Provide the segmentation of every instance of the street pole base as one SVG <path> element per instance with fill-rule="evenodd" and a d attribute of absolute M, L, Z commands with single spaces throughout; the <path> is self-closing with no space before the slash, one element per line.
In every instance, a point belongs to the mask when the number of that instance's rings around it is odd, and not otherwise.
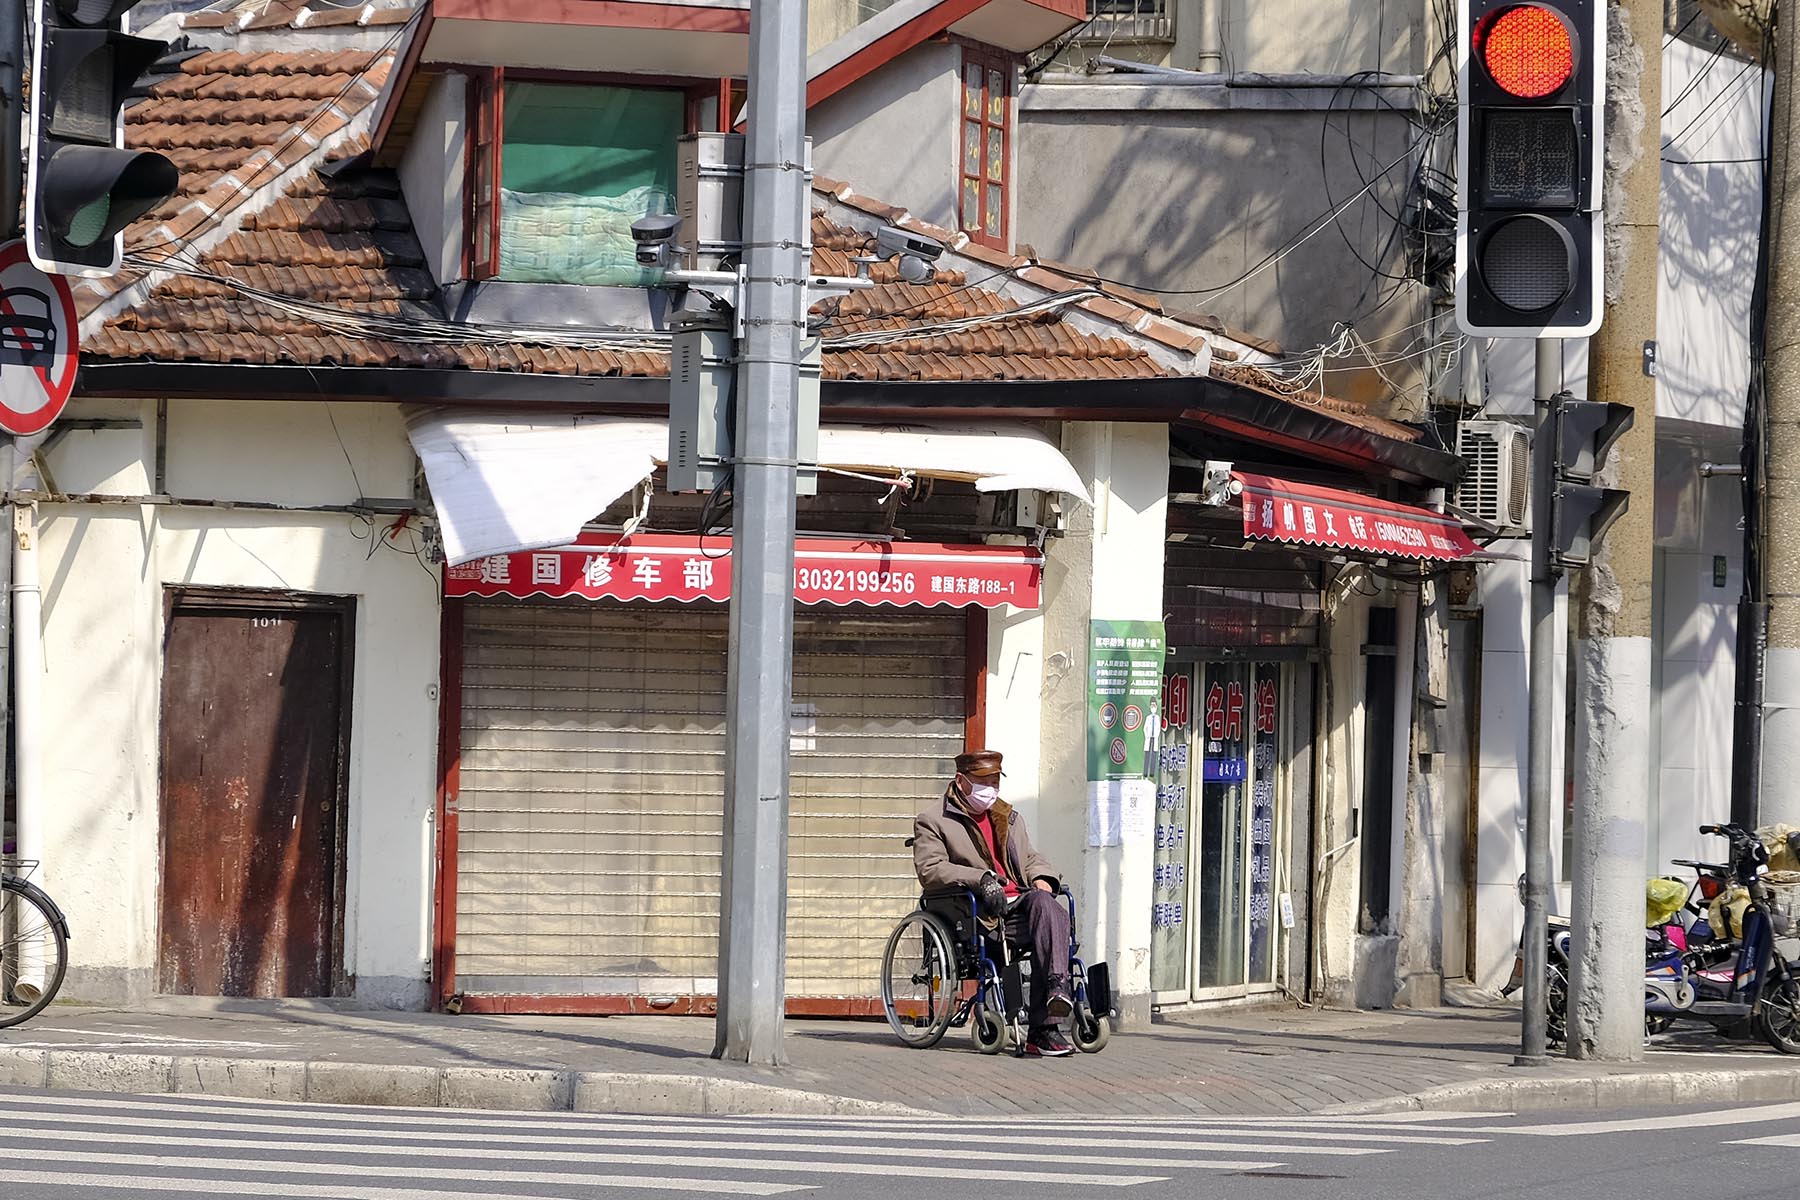
<path fill-rule="evenodd" d="M 1512 1064 L 1516 1067 L 1536 1068 L 1549 1066 L 1553 1059 L 1548 1055 L 1533 1055 L 1519 1054 L 1514 1056 Z"/>

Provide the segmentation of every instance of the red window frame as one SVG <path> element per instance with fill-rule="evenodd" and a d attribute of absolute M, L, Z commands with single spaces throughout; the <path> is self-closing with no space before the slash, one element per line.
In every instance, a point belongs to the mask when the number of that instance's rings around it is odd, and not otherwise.
<path fill-rule="evenodd" d="M 500 177 L 499 153 L 503 128 L 504 68 L 492 67 L 468 73 L 468 123 L 467 156 L 465 277 L 474 280 L 491 279 L 499 273 Z"/>
<path fill-rule="evenodd" d="M 972 240 L 1002 252 L 1010 249 L 1011 143 L 1015 104 L 1012 59 L 964 46 L 959 84 L 957 132 L 960 165 L 957 198 L 957 223 Z M 975 207 L 975 222 L 969 221 L 971 200 Z M 978 75 L 981 83 L 976 87 L 973 76 Z"/>
<path fill-rule="evenodd" d="M 465 198 L 464 277 L 475 281 L 496 278 L 500 263 L 500 216 L 501 156 L 504 134 L 504 96 L 508 70 L 500 67 L 466 67 L 468 127 Z M 702 131 L 701 111 L 704 101 L 715 100 L 719 106 L 718 128 L 728 128 L 730 105 L 743 99 L 742 81 L 673 79 L 609 75 L 590 75 L 545 71 L 513 71 L 512 78 L 529 81 L 582 83 L 684 91 L 686 98 L 686 133 Z"/>

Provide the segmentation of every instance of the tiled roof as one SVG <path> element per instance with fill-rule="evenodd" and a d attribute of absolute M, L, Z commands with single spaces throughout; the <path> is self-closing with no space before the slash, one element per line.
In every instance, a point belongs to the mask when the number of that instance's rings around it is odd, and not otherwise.
<path fill-rule="evenodd" d="M 100 313 L 83 323 L 88 360 L 411 367 L 604 376 L 666 375 L 667 355 L 656 348 L 604 349 L 505 343 L 396 340 L 337 331 L 308 313 L 307 304 L 332 305 L 357 318 L 445 321 L 394 171 L 340 162 L 366 148 L 371 105 L 392 67 L 392 57 L 345 50 L 338 53 L 203 53 L 127 113 L 130 143 L 170 154 L 182 171 L 182 193 L 127 231 L 127 249 L 152 257 L 186 244 L 187 263 L 206 275 L 127 275 L 82 288 L 84 314 L 117 289 Z M 1255 353 L 1250 344 L 1164 314 L 1155 299 L 1031 257 L 998 254 L 828 180 L 818 180 L 815 197 L 813 269 L 825 274 L 852 274 L 851 258 L 872 249 L 874 226 L 891 221 L 929 234 L 949 247 L 932 283 L 906 283 L 888 263 L 874 267 L 875 287 L 824 304 L 827 379 L 886 381 L 1078 381 L 1193 375 Z M 1009 318 L 1005 315 L 1053 296 L 1057 306 Z M 1413 438 L 1413 430 L 1380 421 L 1386 436 Z M 257 300 L 224 279 L 271 295 Z M 956 330 L 924 329 L 947 322 L 964 322 Z"/>
<path fill-rule="evenodd" d="M 395 5 L 389 0 L 380 3 L 333 3 L 328 0 L 247 0 L 233 7 L 180 14 L 176 23 L 182 31 L 218 30 L 225 33 L 254 32 L 272 29 L 313 29 L 350 26 L 386 26 L 404 24 L 412 15 L 412 8 L 405 4 Z"/>

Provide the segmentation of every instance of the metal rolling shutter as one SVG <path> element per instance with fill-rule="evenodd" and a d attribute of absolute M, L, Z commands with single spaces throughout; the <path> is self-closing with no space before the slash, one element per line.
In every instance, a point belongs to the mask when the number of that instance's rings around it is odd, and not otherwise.
<path fill-rule="evenodd" d="M 459 989 L 486 995 L 693 995 L 715 993 L 726 656 L 726 614 L 718 609 L 483 603 L 468 606 L 465 624 L 456 952 Z M 794 754 L 790 830 L 789 995 L 872 997 L 883 938 L 917 895 L 904 842 L 912 815 L 941 787 L 964 735 L 963 615 L 852 608 L 801 613 L 796 620 Z"/>

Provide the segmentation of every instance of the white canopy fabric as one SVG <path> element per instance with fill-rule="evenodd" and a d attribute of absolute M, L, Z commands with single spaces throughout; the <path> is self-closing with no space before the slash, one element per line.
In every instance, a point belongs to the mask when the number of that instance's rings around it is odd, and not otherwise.
<path fill-rule="evenodd" d="M 648 478 L 666 461 L 668 435 L 665 421 L 595 416 L 469 414 L 438 409 L 417 409 L 407 415 L 408 434 L 426 472 L 451 566 L 492 555 L 572 543 L 585 524 Z M 971 482 L 983 492 L 1024 489 L 1060 492 L 1090 502 L 1081 477 L 1051 441 L 1033 428 L 1015 425 L 979 429 L 913 425 L 861 426 L 825 425 L 819 431 L 820 465 L 842 470 L 921 475 Z"/>

